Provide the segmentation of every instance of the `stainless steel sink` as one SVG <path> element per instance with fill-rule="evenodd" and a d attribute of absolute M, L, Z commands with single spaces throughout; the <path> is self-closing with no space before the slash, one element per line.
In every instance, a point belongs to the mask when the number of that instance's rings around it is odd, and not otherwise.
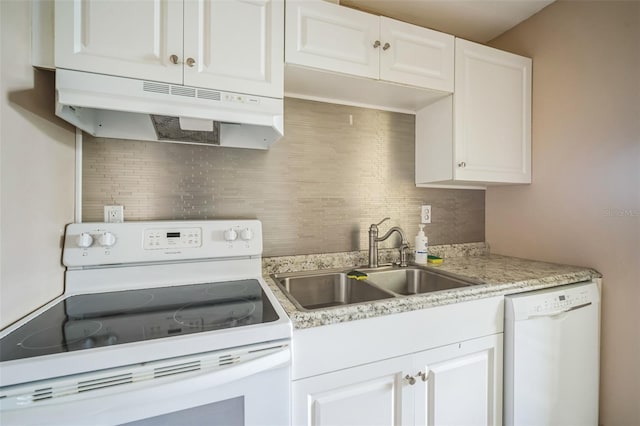
<path fill-rule="evenodd" d="M 346 272 L 333 272 L 315 271 L 315 272 L 280 274 L 273 274 L 272 278 L 299 310 L 311 310 L 335 307 L 384 299 L 393 298 L 394 295 L 384 290 L 371 285 L 365 281 L 360 281 L 348 278 Z"/>
<path fill-rule="evenodd" d="M 417 266 L 413 267 L 411 266 L 407 268 L 378 268 L 374 270 L 364 269 L 358 269 L 368 274 L 367 281 L 383 289 L 402 295 L 409 295 L 426 293 L 465 287 L 479 283 L 476 282 L 464 280 L 448 275 L 421 268 Z"/>
<path fill-rule="evenodd" d="M 279 287 L 298 309 L 304 311 L 323 309 L 392 298 L 454 289 L 479 284 L 480 282 L 458 277 L 443 271 L 435 271 L 419 266 L 411 266 L 404 268 L 389 266 L 376 268 L 363 267 L 354 269 L 367 274 L 366 280 L 357 280 L 348 278 L 347 273 L 352 269 L 340 270 L 328 270 L 275 274 L 271 276 Z"/>

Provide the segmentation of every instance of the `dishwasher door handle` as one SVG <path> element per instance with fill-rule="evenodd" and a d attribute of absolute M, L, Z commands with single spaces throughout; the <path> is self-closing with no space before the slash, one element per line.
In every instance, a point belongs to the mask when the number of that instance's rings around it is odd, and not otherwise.
<path fill-rule="evenodd" d="M 569 308 L 556 311 L 552 312 L 548 312 L 536 314 L 532 314 L 527 317 L 529 319 L 541 317 L 552 317 L 556 316 L 573 311 L 587 307 L 592 305 L 592 302 L 587 302 L 589 303 L 586 303 L 570 307 Z"/>

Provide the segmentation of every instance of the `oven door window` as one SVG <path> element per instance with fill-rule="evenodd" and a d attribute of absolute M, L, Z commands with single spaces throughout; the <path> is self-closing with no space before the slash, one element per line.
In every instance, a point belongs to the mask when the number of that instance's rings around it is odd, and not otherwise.
<path fill-rule="evenodd" d="M 245 426 L 244 414 L 245 408 L 244 397 L 242 396 L 226 400 L 208 404 L 201 406 L 132 422 L 124 423 L 123 426 L 170 426 L 174 425 L 189 426 L 221 425 L 230 426 Z"/>

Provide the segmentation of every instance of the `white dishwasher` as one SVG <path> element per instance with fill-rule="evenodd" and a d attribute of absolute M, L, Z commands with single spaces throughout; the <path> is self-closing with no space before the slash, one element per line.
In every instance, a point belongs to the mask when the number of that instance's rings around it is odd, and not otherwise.
<path fill-rule="evenodd" d="M 505 298 L 504 395 L 504 425 L 527 426 L 585 426 L 598 424 L 599 366 L 599 334 L 600 300 L 597 284 L 593 282 L 586 282 L 508 296 Z"/>

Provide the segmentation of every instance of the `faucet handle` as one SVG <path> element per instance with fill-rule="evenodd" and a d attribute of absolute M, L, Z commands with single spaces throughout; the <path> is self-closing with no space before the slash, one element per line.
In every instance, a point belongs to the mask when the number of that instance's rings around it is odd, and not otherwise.
<path fill-rule="evenodd" d="M 391 219 L 389 218 L 391 217 L 387 217 L 383 219 L 378 223 L 374 225 L 377 226 L 381 225 L 384 222 Z"/>

